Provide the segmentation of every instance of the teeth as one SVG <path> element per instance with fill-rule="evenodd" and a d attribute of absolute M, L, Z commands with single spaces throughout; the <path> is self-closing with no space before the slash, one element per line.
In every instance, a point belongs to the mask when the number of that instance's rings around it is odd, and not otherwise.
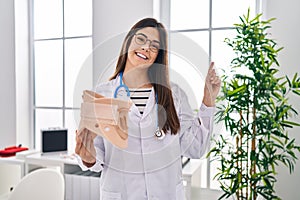
<path fill-rule="evenodd" d="M 144 59 L 146 59 L 148 58 L 144 55 L 140 53 L 136 53 L 137 55 L 138 56 Z"/>

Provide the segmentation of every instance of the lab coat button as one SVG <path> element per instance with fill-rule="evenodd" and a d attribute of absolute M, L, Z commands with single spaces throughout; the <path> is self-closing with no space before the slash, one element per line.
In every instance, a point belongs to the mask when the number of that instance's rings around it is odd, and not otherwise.
<path fill-rule="evenodd" d="M 98 128 L 99 126 L 98 122 L 97 124 L 96 122 L 95 127 Z"/>

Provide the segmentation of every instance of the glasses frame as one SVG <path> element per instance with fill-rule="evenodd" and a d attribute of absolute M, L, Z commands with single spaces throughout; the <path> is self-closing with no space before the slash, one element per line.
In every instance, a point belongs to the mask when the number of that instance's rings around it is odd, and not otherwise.
<path fill-rule="evenodd" d="M 134 34 L 134 41 L 136 44 L 142 46 L 140 45 L 144 45 L 149 41 L 149 48 L 152 52 L 156 53 L 159 52 L 160 46 L 160 42 L 155 40 L 149 40 L 147 37 L 147 36 L 141 33 L 136 33 L 138 34 Z M 137 36 L 141 36 L 145 38 L 145 40 L 144 40 L 145 42 L 141 42 L 137 40 Z M 158 44 L 158 48 L 156 48 L 156 46 L 151 44 L 155 43 Z"/>

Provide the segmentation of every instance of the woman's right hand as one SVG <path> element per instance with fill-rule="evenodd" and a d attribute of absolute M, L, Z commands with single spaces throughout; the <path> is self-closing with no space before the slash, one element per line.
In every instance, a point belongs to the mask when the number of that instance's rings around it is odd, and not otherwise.
<path fill-rule="evenodd" d="M 94 133 L 86 129 L 84 129 L 80 132 L 79 133 L 76 129 L 76 142 L 75 153 L 80 156 L 83 162 L 83 164 L 89 167 L 93 166 L 96 162 L 96 151 L 94 145 L 94 139 L 97 135 Z"/>

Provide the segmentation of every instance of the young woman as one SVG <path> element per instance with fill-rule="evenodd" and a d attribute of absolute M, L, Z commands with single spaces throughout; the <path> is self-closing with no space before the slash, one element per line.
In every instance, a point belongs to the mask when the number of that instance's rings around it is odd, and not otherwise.
<path fill-rule="evenodd" d="M 104 96 L 113 98 L 115 90 L 121 83 L 126 85 L 130 91 L 130 98 L 133 103 L 128 114 L 128 147 L 124 149 L 119 149 L 104 138 L 86 130 L 78 133 L 76 139 L 77 143 L 75 152 L 78 156 L 79 164 L 83 170 L 102 171 L 100 183 L 101 190 L 100 195 L 103 200 L 111 199 L 134 200 L 152 199 L 165 200 L 184 199 L 184 189 L 183 185 L 181 155 L 192 158 L 200 158 L 205 152 L 209 141 L 214 112 L 215 101 L 220 88 L 220 80 L 213 68 L 213 63 L 210 65 L 205 84 L 203 102 L 196 117 L 188 103 L 187 95 L 179 86 L 169 82 L 168 64 L 167 34 L 163 25 L 152 18 L 145 18 L 134 25 L 126 36 L 121 51 L 114 74 L 108 82 L 102 83 L 96 87 L 96 92 Z"/>

